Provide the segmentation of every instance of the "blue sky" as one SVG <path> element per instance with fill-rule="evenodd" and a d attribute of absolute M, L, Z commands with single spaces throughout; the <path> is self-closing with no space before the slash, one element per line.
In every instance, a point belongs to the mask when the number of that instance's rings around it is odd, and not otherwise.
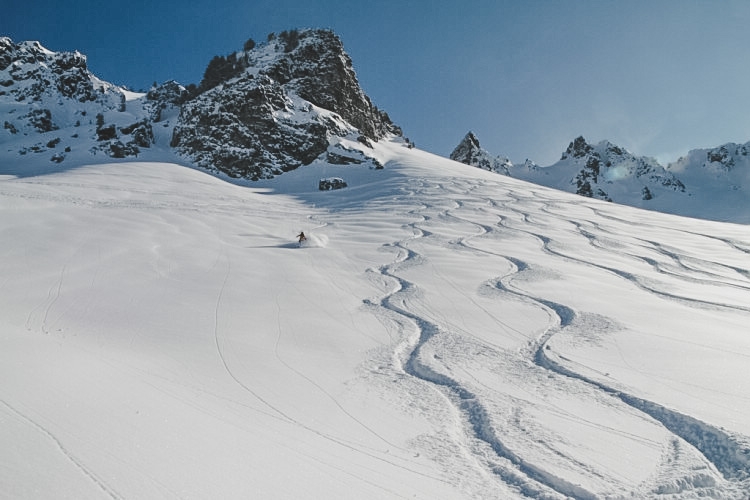
<path fill-rule="evenodd" d="M 199 82 L 210 58 L 239 50 L 249 37 L 261 43 L 269 33 L 295 28 L 331 28 L 340 36 L 367 95 L 390 116 L 419 147 L 446 157 L 470 129 L 476 133 L 485 149 L 518 162 L 529 158 L 544 166 L 555 162 L 573 138 L 582 135 L 591 142 L 607 139 L 640 155 L 655 156 L 664 163 L 697 148 L 750 140 L 750 67 L 747 62 L 750 45 L 750 1 L 678 0 L 460 0 L 313 0 L 147 1 L 33 0 L 4 7 L 0 23 L 0 34 L 17 41 L 37 40 L 53 51 L 78 50 L 88 56 L 89 67 L 99 78 L 139 90 L 172 78 L 184 84 Z"/>

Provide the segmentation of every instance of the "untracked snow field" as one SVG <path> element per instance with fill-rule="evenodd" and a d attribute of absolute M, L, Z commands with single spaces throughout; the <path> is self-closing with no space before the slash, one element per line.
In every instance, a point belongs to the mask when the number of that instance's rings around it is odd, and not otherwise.
<path fill-rule="evenodd" d="M 384 170 L 316 164 L 252 186 L 241 186 L 168 161 L 135 161 L 23 170 L 23 164 L 0 165 L 0 497 L 11 499 L 409 498 L 438 499 L 750 498 L 750 230 L 748 226 L 696 220 L 610 204 L 540 187 L 456 163 L 394 142 L 376 145 Z M 339 191 L 317 192 L 317 180 L 333 175 L 344 177 L 350 187 Z M 300 248 L 294 236 L 302 229 L 310 239 Z"/>

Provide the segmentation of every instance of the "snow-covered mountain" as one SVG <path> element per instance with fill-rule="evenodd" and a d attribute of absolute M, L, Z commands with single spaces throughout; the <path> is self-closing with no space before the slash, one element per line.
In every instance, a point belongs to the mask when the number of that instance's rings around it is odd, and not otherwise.
<path fill-rule="evenodd" d="M 88 70 L 86 56 L 77 52 L 51 52 L 37 42 L 14 43 L 6 36 L 0 39 L 0 116 L 4 126 L 0 130 L 0 147 L 21 156 L 42 157 L 64 166 L 90 160 L 94 156 L 102 154 L 115 158 L 137 157 L 144 148 L 148 148 L 161 136 L 168 135 L 172 132 L 154 131 L 153 125 L 169 115 L 169 109 L 180 105 L 174 94 L 179 86 L 174 82 L 168 82 L 146 94 L 134 93 L 99 79 Z M 170 125 L 166 120 L 161 125 Z"/>
<path fill-rule="evenodd" d="M 203 167 L 220 171 L 234 177 L 257 179 L 271 177 L 310 163 L 319 158 L 332 162 L 360 163 L 368 159 L 371 142 L 390 136 L 400 136 L 402 131 L 390 121 L 387 114 L 375 107 L 360 87 L 350 59 L 338 37 L 329 30 L 293 30 L 271 38 L 267 43 L 214 60 L 201 87 L 208 89 L 184 105 L 171 143 L 181 153 Z"/>
<path fill-rule="evenodd" d="M 119 158 L 141 156 L 153 143 L 167 141 L 184 160 L 215 173 L 251 180 L 268 178 L 317 160 L 345 164 L 367 164 L 374 168 L 381 168 L 370 153 L 373 142 L 389 137 L 401 137 L 402 132 L 383 111 L 374 106 L 359 85 L 351 61 L 338 37 L 330 30 L 293 30 L 271 37 L 266 44 L 246 44 L 245 50 L 215 58 L 209 63 L 201 85 L 191 91 L 171 80 L 141 95 L 100 80 L 88 71 L 85 56 L 77 52 L 54 53 L 35 42 L 14 43 L 8 38 L 0 38 L 0 109 L 5 123 L 0 133 L 0 144 L 21 154 L 44 154 L 57 163 L 65 162 L 75 150 Z"/>
<path fill-rule="evenodd" d="M 635 156 L 630 152 L 607 141 L 603 141 L 595 145 L 589 145 L 581 135 L 571 142 L 558 163 L 554 164 L 553 168 L 570 172 L 575 174 L 571 181 L 575 186 L 575 194 L 611 201 L 614 199 L 604 190 L 615 191 L 624 198 L 635 191 L 640 193 L 642 200 L 651 200 L 654 196 L 654 190 L 663 190 L 684 193 L 685 189 L 683 184 L 653 159 Z"/>
<path fill-rule="evenodd" d="M 608 141 L 590 144 L 581 136 L 572 141 L 559 161 L 548 167 L 540 167 L 527 160 L 524 165 L 515 165 L 502 157 L 495 157 L 483 148 L 474 134 L 470 133 L 460 143 L 451 155 L 454 160 L 485 169 L 488 163 L 502 164 L 502 168 L 488 168 L 499 173 L 538 184 L 585 196 L 642 208 L 695 217 L 746 223 L 750 223 L 750 165 L 747 156 L 750 145 L 727 144 L 717 148 L 695 150 L 664 168 L 653 158 L 638 156 Z"/>

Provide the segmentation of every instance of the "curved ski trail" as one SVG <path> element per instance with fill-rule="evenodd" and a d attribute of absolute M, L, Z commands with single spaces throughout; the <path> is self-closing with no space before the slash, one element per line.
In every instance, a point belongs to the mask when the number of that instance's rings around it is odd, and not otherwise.
<path fill-rule="evenodd" d="M 434 235 L 420 226 L 431 223 L 431 216 L 424 213 L 430 210 L 438 211 L 438 218 L 454 218 L 477 228 L 476 232 L 448 242 L 505 259 L 516 269 L 503 277 L 488 280 L 499 290 L 538 305 L 549 313 L 551 321 L 541 336 L 520 351 L 521 356 L 536 367 L 585 385 L 658 422 L 675 437 L 674 446 L 680 448 L 680 442 L 687 442 L 735 486 L 748 480 L 750 468 L 750 451 L 742 441 L 716 427 L 648 400 L 643 399 L 577 373 L 557 362 L 548 350 L 548 343 L 552 337 L 568 328 L 579 317 L 575 309 L 564 304 L 531 294 L 512 286 L 513 277 L 529 269 L 529 264 L 515 257 L 476 247 L 469 243 L 470 239 L 486 236 L 491 237 L 499 231 L 517 231 L 539 240 L 543 252 L 613 274 L 656 296 L 700 307 L 720 308 L 745 312 L 750 309 L 742 306 L 669 293 L 649 285 L 637 276 L 616 267 L 589 262 L 554 248 L 554 240 L 538 232 L 534 228 L 559 223 L 560 216 L 547 209 L 547 199 L 535 200 L 541 212 L 546 212 L 550 220 L 543 220 L 543 216 L 489 199 L 484 200 L 489 212 L 498 217 L 499 223 L 493 226 L 469 220 L 453 213 L 466 208 L 463 201 L 455 200 L 452 208 L 433 206 L 417 198 L 419 207 L 408 213 L 420 219 L 403 226 L 411 231 L 411 237 L 385 245 L 399 250 L 393 262 L 381 266 L 375 271 L 394 282 L 394 288 L 375 301 L 364 301 L 402 317 L 407 321 L 399 323 L 403 339 L 394 352 L 393 359 L 405 374 L 429 384 L 443 394 L 462 417 L 471 437 L 488 445 L 497 457 L 508 462 L 505 466 L 494 463 L 490 469 L 501 481 L 515 488 L 524 495 L 534 498 L 557 494 L 580 499 L 597 498 L 596 494 L 555 475 L 528 461 L 507 447 L 498 434 L 488 410 L 481 398 L 455 377 L 445 373 L 428 362 L 430 340 L 447 333 L 442 321 L 436 322 L 415 311 L 408 301 L 420 291 L 416 285 L 399 274 L 404 267 L 421 263 L 423 256 L 410 247 L 412 241 Z M 710 285 L 715 281 L 723 285 L 720 275 L 708 271 L 713 262 L 698 263 L 701 267 L 696 269 L 686 264 L 681 256 L 651 241 L 640 240 L 641 244 L 650 248 L 685 271 L 701 275 L 696 281 Z M 579 234 L 604 251 L 615 251 L 603 245 L 599 246 L 599 236 L 570 221 L 565 221 L 574 225 Z M 719 264 L 714 265 L 720 271 L 734 272 L 743 281 L 748 272 L 738 266 Z M 622 253 L 627 256 L 648 263 L 656 272 L 667 274 L 656 262 L 651 262 L 637 254 Z M 429 196 L 429 186 L 424 182 L 413 194 Z M 528 200 L 511 191 L 510 200 L 519 202 Z M 717 239 L 736 249 L 746 251 L 738 243 Z M 696 493 L 702 488 L 700 477 L 694 476 Z M 667 492 L 672 487 L 655 483 L 655 488 Z M 508 212 L 518 214 L 520 220 L 508 219 Z M 746 289 L 746 283 L 734 283 L 737 288 Z M 677 273 L 675 279 L 693 279 Z M 413 329 L 412 334 L 406 332 L 407 322 Z M 737 489 L 730 485 L 727 495 Z M 462 194 L 468 194 L 465 185 Z"/>
<path fill-rule="evenodd" d="M 415 285 L 397 274 L 401 266 L 417 262 L 422 256 L 407 247 L 409 240 L 426 237 L 430 233 L 419 228 L 416 222 L 407 225 L 414 234 L 409 238 L 388 245 L 399 250 L 399 254 L 393 262 L 379 267 L 378 272 L 394 281 L 396 285 L 394 289 L 380 298 L 376 305 L 405 318 L 415 326 L 414 334 L 405 336 L 405 340 L 395 349 L 394 360 L 405 374 L 425 382 L 438 389 L 449 402 L 463 417 L 464 423 L 472 433 L 471 437 L 487 445 L 500 461 L 495 461 L 488 469 L 504 483 L 516 489 L 523 495 L 532 498 L 545 498 L 555 494 L 584 500 L 597 498 L 595 494 L 578 485 L 573 484 L 529 462 L 503 444 L 492 423 L 488 411 L 478 396 L 455 379 L 435 370 L 422 360 L 424 348 L 430 340 L 441 333 L 441 326 L 411 311 L 408 305 L 408 296 L 416 291 Z M 428 220 L 426 216 L 420 214 L 423 221 Z M 420 211 L 432 207 L 424 206 Z M 367 299 L 366 304 L 374 304 Z"/>

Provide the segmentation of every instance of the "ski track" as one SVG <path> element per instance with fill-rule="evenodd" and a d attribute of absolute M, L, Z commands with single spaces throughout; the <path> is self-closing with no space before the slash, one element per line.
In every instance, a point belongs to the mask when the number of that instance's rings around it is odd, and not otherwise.
<path fill-rule="evenodd" d="M 0 403 L 12 413 L 38 431 L 52 441 L 65 458 L 71 463 L 87 478 L 108 497 L 115 500 L 122 500 L 122 496 L 71 453 L 55 435 L 46 428 L 5 401 L 0 398 Z"/>
<path fill-rule="evenodd" d="M 385 458 L 380 454 L 389 453 L 378 450 L 367 451 L 361 444 L 350 442 L 310 426 L 295 418 L 272 404 L 261 396 L 238 377 L 230 367 L 220 343 L 220 312 L 222 297 L 226 293 L 231 272 L 231 259 L 226 255 L 227 269 L 216 299 L 214 322 L 214 340 L 218 355 L 225 371 L 234 382 L 273 412 L 274 416 L 279 419 L 353 452 L 358 453 L 396 468 L 424 477 L 441 482 L 446 482 L 443 478 L 424 473 L 406 465 L 400 464 L 390 459 Z M 355 478 L 369 485 L 385 491 L 394 497 L 407 498 L 400 493 L 341 468 L 318 460 L 322 464 L 335 469 L 345 474 Z"/>
<path fill-rule="evenodd" d="M 42 333 L 49 334 L 48 321 L 50 311 L 59 298 L 61 293 L 64 277 L 68 265 L 64 265 L 61 270 L 58 279 L 49 287 L 46 299 L 28 313 L 25 325 L 28 332 L 33 330 L 32 326 L 34 322 L 34 318 L 39 310 L 42 310 L 40 321 L 40 329 Z"/>
<path fill-rule="evenodd" d="M 451 241 L 472 250 L 504 258 L 514 266 L 515 271 L 503 277 L 487 280 L 499 290 L 538 304 L 551 313 L 554 320 L 542 335 L 520 353 L 537 367 L 585 384 L 656 420 L 672 434 L 693 446 L 728 480 L 737 483 L 750 479 L 750 451 L 741 439 L 698 419 L 614 388 L 578 373 L 550 358 L 545 352 L 551 338 L 573 323 L 578 313 L 573 308 L 522 291 L 509 284 L 514 276 L 530 268 L 529 264 L 515 257 L 487 251 L 470 245 L 468 240 L 505 230 L 522 232 L 539 240 L 544 252 L 613 274 L 657 297 L 688 304 L 693 307 L 716 308 L 750 312 L 748 307 L 686 297 L 666 292 L 647 285 L 636 275 L 616 268 L 590 262 L 554 249 L 554 240 L 525 228 L 521 230 L 506 214 L 496 213 L 498 226 L 477 223 L 451 213 L 466 206 L 462 201 L 454 200 L 456 206 L 439 211 L 439 217 L 451 217 L 476 227 L 476 233 Z M 395 282 L 394 288 L 381 297 L 377 305 L 368 299 L 364 302 L 404 317 L 416 326 L 415 338 L 407 338 L 395 351 L 394 356 L 403 372 L 448 393 L 450 401 L 464 418 L 476 438 L 490 446 L 497 456 L 513 464 L 514 469 L 495 465 L 491 471 L 504 482 L 517 488 L 520 493 L 531 498 L 545 498 L 551 492 L 578 499 L 598 498 L 595 494 L 555 476 L 527 461 L 506 447 L 494 429 L 486 408 L 479 398 L 455 379 L 434 370 L 420 359 L 423 348 L 430 339 L 441 333 L 441 326 L 411 311 L 408 306 L 408 297 L 415 293 L 416 286 L 397 273 L 406 266 L 419 264 L 423 257 L 408 247 L 410 240 L 429 237 L 434 234 L 419 226 L 431 219 L 422 212 L 439 207 L 422 204 L 408 213 L 418 219 L 404 226 L 412 231 L 412 237 L 386 245 L 399 249 L 399 254 L 394 261 L 381 267 L 376 271 Z M 657 260 L 624 251 L 614 250 L 601 242 L 601 237 L 574 223 L 576 230 L 594 246 L 605 252 L 612 252 L 645 262 L 659 274 L 690 282 L 705 284 L 719 283 L 746 290 L 750 287 L 728 282 L 725 276 L 687 265 L 683 255 L 650 240 L 638 240 L 642 249 L 654 251 L 681 271 L 669 271 Z M 513 201 L 529 204 L 529 200 L 510 191 L 510 202 L 497 202 L 489 198 L 484 200 L 490 209 L 516 213 L 524 227 L 545 225 L 533 214 L 512 207 Z M 699 265 L 731 271 L 748 281 L 750 273 L 747 269 L 693 257 Z M 741 243 L 696 232 L 696 236 L 717 240 L 742 253 L 750 253 Z M 632 221 L 618 219 L 593 209 L 595 216 L 632 226 Z M 541 210 L 558 221 L 561 216 L 548 209 L 548 201 L 540 197 Z M 429 195 L 427 181 L 409 196 Z M 594 221 L 587 221 L 597 232 L 609 232 Z M 668 493 L 671 486 L 655 484 L 662 493 Z M 673 454 L 679 454 L 679 440 L 673 440 Z M 466 194 L 479 186 L 475 185 L 459 193 Z M 691 277 L 695 272 L 703 278 Z M 439 183 L 438 189 L 447 187 Z"/>
<path fill-rule="evenodd" d="M 438 373 L 420 361 L 420 354 L 423 347 L 432 337 L 440 333 L 439 326 L 409 311 L 405 305 L 396 305 L 400 296 L 408 296 L 415 289 L 414 285 L 396 274 L 399 266 L 412 264 L 420 258 L 418 254 L 406 246 L 406 240 L 390 244 L 400 250 L 400 255 L 392 264 L 382 266 L 379 270 L 382 275 L 389 277 L 398 284 L 394 290 L 381 298 L 379 304 L 382 308 L 398 314 L 412 321 L 417 329 L 417 338 L 398 348 L 406 354 L 406 360 L 401 362 L 401 368 L 406 374 L 440 388 L 447 390 L 450 395 L 449 400 L 466 420 L 475 437 L 489 446 L 499 458 L 509 461 L 514 467 L 495 466 L 491 471 L 504 482 L 518 489 L 521 494 L 533 498 L 548 498 L 550 491 L 578 499 L 595 499 L 596 495 L 579 486 L 570 483 L 528 462 L 505 446 L 494 431 L 488 412 L 478 397 L 451 377 Z M 410 239 L 426 237 L 429 233 L 419 228 L 416 222 L 408 225 L 414 234 Z M 429 219 L 425 216 L 421 216 L 423 222 Z M 400 358 L 397 351 L 395 358 Z"/>
<path fill-rule="evenodd" d="M 281 308 L 277 295 L 276 299 L 277 319 L 278 328 L 276 340 L 274 347 L 274 353 L 277 360 L 286 368 L 298 376 L 319 391 L 336 406 L 339 411 L 354 422 L 364 430 L 378 439 L 390 447 L 404 451 L 405 449 L 389 441 L 380 434 L 360 420 L 345 408 L 341 404 L 335 397 L 313 379 L 309 377 L 285 361 L 281 356 L 279 352 L 279 345 L 282 337 L 281 318 Z"/>
<path fill-rule="evenodd" d="M 743 481 L 750 478 L 750 450 L 735 437 L 709 424 L 658 404 L 621 391 L 579 374 L 549 358 L 545 352 L 547 343 L 557 331 L 550 329 L 540 341 L 534 354 L 534 361 L 537 365 L 555 372 L 584 382 L 618 398 L 628 405 L 650 416 L 659 422 L 672 433 L 694 446 L 728 479 Z M 750 308 L 688 298 L 666 293 L 644 285 L 634 275 L 609 267 L 588 262 L 552 249 L 550 239 L 530 231 L 523 231 L 542 241 L 544 250 L 551 254 L 610 272 L 623 278 L 654 295 L 700 307 L 709 306 L 750 312 Z M 505 287 L 505 291 L 523 295 L 544 305 L 557 314 L 561 330 L 569 325 L 576 315 L 574 310 L 566 306 Z M 664 251 L 661 245 L 650 242 L 666 256 L 673 259 L 682 265 L 682 259 L 680 255 L 673 252 Z M 509 257 L 520 269 L 526 269 L 526 264 Z M 585 235 L 593 244 L 597 237 Z M 657 266 L 653 267 L 660 273 L 665 273 Z M 677 275 L 682 279 L 692 280 L 682 275 Z M 683 265 L 685 270 L 693 270 Z M 699 233 L 692 233 L 701 236 L 705 236 Z"/>
<path fill-rule="evenodd" d="M 474 201 L 485 195 L 474 192 L 484 186 L 482 181 L 461 181 L 433 184 L 426 179 L 411 183 L 411 191 L 403 195 L 404 206 L 419 205 L 408 213 L 416 220 L 403 226 L 411 231 L 411 236 L 386 245 L 399 251 L 394 261 L 371 270 L 395 285 L 376 301 L 364 300 L 365 305 L 392 313 L 405 319 L 399 326 L 403 339 L 397 343 L 393 356 L 402 372 L 433 387 L 456 409 L 474 438 L 488 446 L 500 460 L 492 463 L 480 458 L 494 476 L 532 499 L 568 497 L 584 500 L 598 498 L 595 494 L 550 473 L 507 447 L 493 424 L 487 407 L 478 396 L 455 378 L 436 371 L 421 358 L 430 339 L 445 333 L 440 324 L 419 315 L 409 308 L 408 299 L 418 291 L 415 284 L 398 275 L 401 270 L 422 263 L 423 256 L 408 247 L 412 240 L 430 238 L 435 234 L 422 227 L 436 218 L 423 212 L 437 209 L 437 218 L 453 218 L 477 228 L 476 232 L 450 241 L 471 250 L 506 259 L 515 269 L 503 277 L 491 277 L 486 281 L 499 290 L 537 305 L 550 313 L 550 324 L 543 334 L 518 354 L 539 368 L 587 385 L 658 421 L 677 438 L 672 441 L 674 456 L 680 454 L 680 439 L 692 445 L 728 480 L 738 482 L 750 480 L 750 449 L 737 437 L 695 418 L 607 385 L 575 371 L 547 354 L 548 341 L 573 323 L 578 313 L 569 306 L 524 292 L 511 284 L 515 276 L 533 267 L 517 257 L 492 252 L 472 246 L 470 239 L 493 236 L 504 231 L 516 231 L 537 239 L 545 253 L 610 273 L 655 296 L 697 307 L 750 312 L 750 307 L 685 297 L 654 288 L 637 275 L 609 266 L 590 262 L 555 248 L 555 240 L 534 232 L 532 228 L 547 225 L 540 214 L 518 209 L 512 205 L 538 205 L 541 212 L 557 222 L 571 223 L 553 210 L 553 202 L 542 196 L 532 199 L 509 190 L 507 200 L 481 199 L 498 219 L 497 225 L 479 224 L 454 213 L 468 208 L 463 200 L 453 200 L 452 207 L 438 206 L 420 202 L 420 196 L 428 196 L 431 189 L 450 191 L 462 196 L 472 194 Z M 640 248 L 656 253 L 665 262 L 631 252 L 635 245 L 619 250 L 605 244 L 601 235 L 611 232 L 596 221 L 583 219 L 591 228 L 573 222 L 573 229 L 597 249 L 644 262 L 661 276 L 707 285 L 717 283 L 743 290 L 750 290 L 750 269 L 688 256 L 648 239 L 636 239 Z M 445 479 L 427 474 L 385 458 L 358 445 L 311 427 L 281 410 L 259 395 L 232 370 L 226 356 L 231 339 L 220 336 L 221 305 L 231 276 L 231 260 L 222 247 L 227 269 L 215 301 L 213 336 L 218 356 L 225 372 L 235 383 L 270 410 L 266 415 L 298 427 L 347 449 L 419 475 L 447 483 Z M 53 433 L 0 398 L 1 405 L 50 440 L 65 457 L 72 464 L 109 498 L 118 499 L 123 497 L 74 456 Z M 66 272 L 64 265 L 57 280 L 50 285 L 46 299 L 29 312 L 25 325 L 28 331 L 39 320 L 43 334 L 49 333 L 48 322 L 51 310 L 60 297 Z M 188 211 L 208 211 L 208 206 L 161 204 L 132 201 L 105 204 L 69 197 L 66 202 L 108 208 L 120 206 Z M 346 415 L 383 442 L 397 448 L 353 416 L 330 394 L 318 384 L 282 360 L 278 350 L 281 333 L 280 325 L 274 353 L 281 363 L 322 392 Z M 696 232 L 687 232 L 693 236 L 715 240 L 744 255 L 750 254 L 746 243 Z M 586 206 L 594 216 L 625 226 L 632 226 L 632 221 L 611 216 L 604 211 Z M 399 498 L 403 495 L 331 464 L 325 464 Z M 738 278 L 731 283 L 719 270 L 735 273 Z M 414 334 L 407 335 L 405 322 L 415 327 Z M 212 208 L 213 213 L 228 213 L 228 209 Z"/>

